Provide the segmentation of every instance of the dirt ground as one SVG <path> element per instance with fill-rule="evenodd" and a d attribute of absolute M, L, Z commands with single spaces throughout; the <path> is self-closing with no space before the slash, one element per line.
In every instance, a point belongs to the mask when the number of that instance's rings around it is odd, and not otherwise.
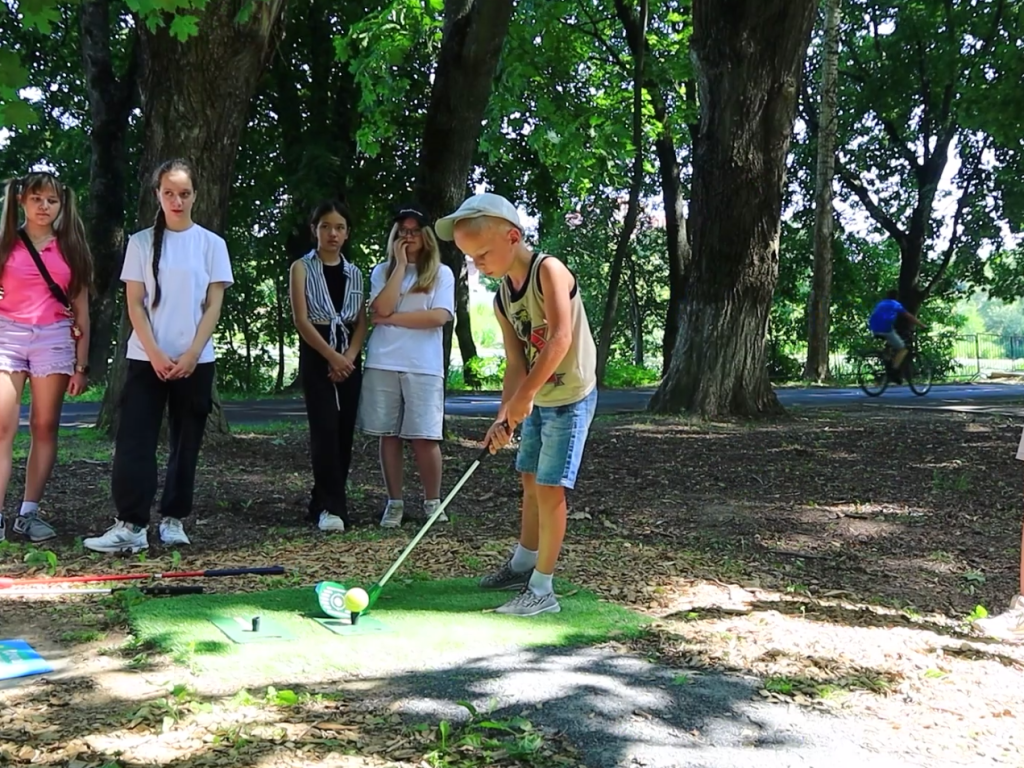
<path fill-rule="evenodd" d="M 635 641 L 609 644 L 680 669 L 680 678 L 717 671 L 758 677 L 765 700 L 826 710 L 840 717 L 871 716 L 892 730 L 892 739 L 918 744 L 921 754 L 1024 765 L 1024 740 L 1016 720 L 1023 715 L 1024 649 L 971 636 L 968 620 L 978 605 L 999 613 L 1016 590 L 1022 507 L 1022 465 L 1013 459 L 1022 425 L 1009 415 L 866 408 L 840 412 L 804 411 L 772 424 L 700 424 L 638 416 L 598 418 L 577 490 L 571 495 L 570 528 L 559 575 L 658 619 L 654 629 Z M 62 659 L 66 672 L 0 690 L 0 757 L 13 764 L 194 766 L 261 756 L 260 764 L 423 765 L 441 737 L 437 723 L 402 724 L 378 694 L 344 682 L 301 681 L 301 701 L 281 704 L 260 680 L 238 680 L 235 690 L 261 691 L 259 701 L 238 700 L 191 680 L 187 689 L 168 689 L 167 681 L 184 679 L 173 663 L 133 645 L 116 601 L 93 598 L 23 600 L 0 601 L 0 636 L 22 636 Z M 154 533 L 146 561 L 85 556 L 75 539 L 109 526 L 109 447 L 96 443 L 68 446 L 47 496 L 46 510 L 66 535 L 50 546 L 57 563 L 19 546 L 0 546 L 0 575 L 94 572 L 280 564 L 291 569 L 290 583 L 379 576 L 417 528 L 408 522 L 399 533 L 383 533 L 374 525 L 383 503 L 373 443 L 361 440 L 352 478 L 354 529 L 343 537 L 321 535 L 303 522 L 309 480 L 305 432 L 297 428 L 236 431 L 235 436 L 207 443 L 195 515 L 186 527 L 194 543 L 177 557 L 161 548 Z M 453 523 L 432 529 L 403 569 L 440 576 L 471 575 L 497 564 L 516 538 L 518 490 L 511 452 L 485 462 L 452 505 Z M 447 489 L 470 462 L 485 420 L 451 420 L 452 438 L 445 443 Z M 580 765 L 559 734 L 547 734 L 544 758 L 509 755 L 443 765 Z M 228 579 L 203 583 L 210 590 L 259 589 L 260 579 Z M 242 723 L 266 725 L 240 737 Z M 476 759 L 468 746 L 459 759 Z"/>

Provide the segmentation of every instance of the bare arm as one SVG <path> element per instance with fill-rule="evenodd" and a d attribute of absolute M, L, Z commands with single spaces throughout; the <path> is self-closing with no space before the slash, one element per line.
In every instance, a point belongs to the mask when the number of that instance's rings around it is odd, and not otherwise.
<path fill-rule="evenodd" d="M 290 271 L 290 294 L 293 322 L 301 338 L 322 356 L 329 361 L 334 352 L 327 341 L 317 331 L 308 317 L 308 308 L 305 295 L 306 269 L 300 259 L 292 263 Z"/>
<path fill-rule="evenodd" d="M 428 329 L 441 327 L 451 320 L 451 314 L 445 309 L 430 309 L 405 312 L 395 312 L 389 315 L 381 317 L 375 317 L 375 323 L 383 325 L 389 325 L 414 329 Z"/>
<path fill-rule="evenodd" d="M 548 335 L 543 349 L 534 361 L 532 368 L 522 383 L 518 396 L 532 401 L 536 394 L 554 373 L 570 349 L 573 342 L 572 331 L 571 301 L 570 296 L 574 280 L 573 276 L 565 265 L 550 257 L 542 263 L 539 270 L 539 275 L 545 303 L 545 312 L 548 329 Z"/>
<path fill-rule="evenodd" d="M 82 289 L 72 301 L 72 307 L 75 317 L 75 322 L 83 334 L 78 339 L 76 345 L 76 366 L 87 366 L 90 338 L 89 295 L 87 290 Z"/>
<path fill-rule="evenodd" d="M 157 345 L 145 304 L 145 286 L 143 282 L 126 281 L 126 303 L 130 321 L 148 358 L 152 361 L 165 353 Z"/>
<path fill-rule="evenodd" d="M 226 284 L 221 282 L 211 282 L 208 287 L 202 315 L 193 340 L 188 352 L 194 355 L 198 358 L 204 348 L 211 338 L 219 320 L 222 309 Z"/>
<path fill-rule="evenodd" d="M 503 380 L 501 406 L 497 420 L 501 422 L 504 418 L 503 410 L 504 406 L 520 387 L 527 376 L 528 368 L 523 342 L 518 338 L 511 324 L 498 308 L 496 296 L 495 301 L 495 312 L 502 334 L 503 344 L 506 360 L 506 366 Z"/>

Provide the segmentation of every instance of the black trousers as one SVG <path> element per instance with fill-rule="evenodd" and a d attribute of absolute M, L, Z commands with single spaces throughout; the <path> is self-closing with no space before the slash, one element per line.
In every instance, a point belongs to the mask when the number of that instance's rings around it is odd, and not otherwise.
<path fill-rule="evenodd" d="M 116 438 L 112 477 L 112 495 L 119 520 L 141 526 L 148 525 L 151 507 L 157 492 L 157 449 L 165 405 L 168 411 L 169 443 L 170 451 L 160 509 L 162 516 L 184 518 L 192 512 L 196 470 L 207 419 L 212 409 L 212 391 L 215 369 L 215 363 L 199 363 L 190 377 L 169 381 L 159 379 L 148 361 L 129 360 L 127 376 L 121 396 L 119 424 Z"/>
<path fill-rule="evenodd" d="M 351 463 L 357 411 L 362 382 L 361 358 L 355 361 L 356 369 L 345 381 L 337 384 L 329 380 L 327 360 L 300 338 L 301 383 L 309 425 L 309 442 L 314 483 L 308 505 L 308 520 L 315 523 L 323 511 L 336 515 L 350 525 L 346 487 Z M 319 326 L 314 326 L 326 339 L 329 329 Z"/>

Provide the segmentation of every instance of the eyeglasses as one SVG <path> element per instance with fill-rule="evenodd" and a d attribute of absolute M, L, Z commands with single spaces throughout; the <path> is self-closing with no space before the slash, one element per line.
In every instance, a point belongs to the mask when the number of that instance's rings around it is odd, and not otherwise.
<path fill-rule="evenodd" d="M 422 229 L 398 229 L 398 237 L 413 237 L 418 236 L 422 233 Z"/>

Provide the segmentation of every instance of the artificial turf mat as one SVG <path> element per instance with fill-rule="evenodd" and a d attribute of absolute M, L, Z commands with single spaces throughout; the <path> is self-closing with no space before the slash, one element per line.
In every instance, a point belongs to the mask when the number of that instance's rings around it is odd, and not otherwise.
<path fill-rule="evenodd" d="M 418 667 L 433 658 L 453 654 L 487 656 L 503 648 L 594 644 L 615 637 L 636 635 L 648 619 L 613 603 L 601 602 L 591 593 L 558 579 L 554 582 L 562 612 L 526 618 L 504 616 L 489 611 L 512 597 L 515 592 L 485 592 L 478 588 L 476 579 L 391 581 L 370 614 L 384 624 L 391 631 L 341 636 L 319 625 L 314 619 L 324 617 L 313 587 L 272 590 L 257 593 L 192 595 L 149 599 L 130 608 L 130 622 L 137 640 L 169 653 L 195 670 L 223 675 L 260 673 L 271 676 L 322 672 L 328 670 L 355 671 L 394 667 Z M 295 639 L 288 642 L 234 644 L 212 622 L 213 618 L 257 615 L 290 633 Z"/>

